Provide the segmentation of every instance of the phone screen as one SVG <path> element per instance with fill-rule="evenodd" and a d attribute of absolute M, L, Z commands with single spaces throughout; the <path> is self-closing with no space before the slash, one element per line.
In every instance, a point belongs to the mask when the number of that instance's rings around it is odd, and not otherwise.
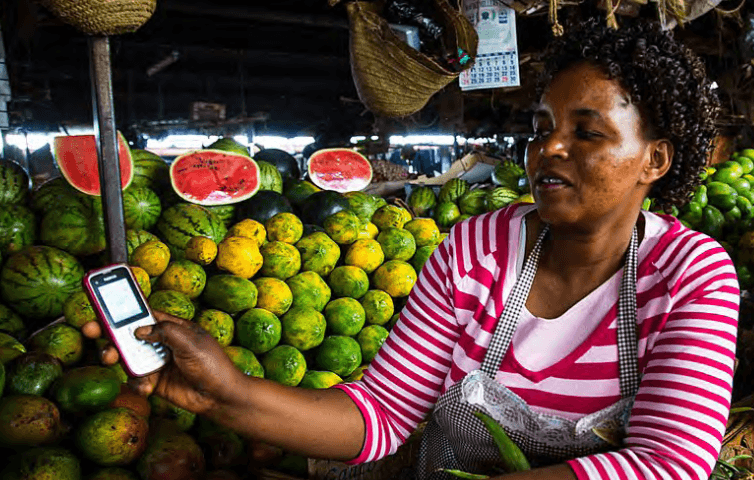
<path fill-rule="evenodd" d="M 120 276 L 116 280 L 107 282 L 102 280 L 96 287 L 96 294 L 104 305 L 107 314 L 110 318 L 109 319 L 114 326 L 119 327 L 132 322 L 143 318 L 148 314 L 134 290 L 135 286 L 131 282 L 130 277 L 124 277 Z"/>

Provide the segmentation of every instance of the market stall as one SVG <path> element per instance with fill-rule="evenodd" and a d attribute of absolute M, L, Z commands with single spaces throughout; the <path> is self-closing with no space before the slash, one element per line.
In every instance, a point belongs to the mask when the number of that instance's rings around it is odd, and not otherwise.
<path fill-rule="evenodd" d="M 12 478 L 36 479 L 51 471 L 59 479 L 280 479 L 285 480 L 410 478 L 423 423 L 396 454 L 360 465 L 308 458 L 250 439 L 157 397 L 140 397 L 128 384 L 123 364 L 103 365 L 99 356 L 106 342 L 96 333 L 96 312 L 81 283 L 86 271 L 116 262 L 127 262 L 151 308 L 196 323 L 216 339 L 243 374 L 297 388 L 322 389 L 359 379 L 391 332 L 426 261 L 458 222 L 514 204 L 533 202 L 521 154 L 529 135 L 515 118 L 532 95 L 532 82 L 494 89 L 507 116 L 505 129 L 486 136 L 494 117 L 487 112 L 468 119 L 469 128 L 441 146 L 416 141 L 410 145 L 388 141 L 395 125 L 384 119 L 374 122 L 380 134 L 352 141 L 341 138 L 313 142 L 314 148 L 288 152 L 236 140 L 227 123 L 215 123 L 211 132 L 230 131 L 195 149 L 176 150 L 169 160 L 152 152 L 129 131 L 116 131 L 118 112 L 113 110 L 109 43 L 100 26 L 80 26 L 90 38 L 95 134 L 58 136 L 48 147 L 58 175 L 34 174 L 9 158 L 0 162 L 0 449 L 12 462 L 0 469 Z M 729 106 L 707 168 L 690 202 L 681 208 L 656 209 L 653 198 L 646 198 L 644 209 L 670 217 L 719 241 L 734 261 L 742 293 L 734 409 L 715 478 L 741 478 L 754 472 L 750 451 L 754 330 L 752 322 L 754 277 L 754 140 L 748 112 Z M 392 46 L 406 58 L 393 64 L 394 74 L 351 50 L 357 92 L 363 105 L 378 116 L 420 115 L 449 92 L 444 87 L 463 75 L 462 59 L 476 51 L 476 33 L 462 14 L 447 11 L 460 54 L 443 58 L 426 49 L 422 57 L 401 43 Z M 401 61 L 441 67 L 409 103 L 389 84 L 418 74 Z M 682 16 L 668 1 L 658 13 L 664 23 L 710 21 L 698 5 Z M 372 13 L 357 1 L 345 6 L 352 24 L 363 30 Z M 466 111 L 486 112 L 480 105 L 495 102 L 474 88 L 464 94 Z M 517 14 L 534 18 L 546 2 L 514 2 Z M 561 29 L 556 1 L 548 18 L 539 17 L 539 31 Z M 521 56 L 521 74 L 533 76 L 541 66 L 528 54 Z M 743 88 L 720 95 L 741 103 Z M 377 41 L 396 40 L 381 25 Z M 502 454 L 510 444 L 497 435 Z M 617 25 L 614 6 L 608 20 Z M 695 39 L 692 27 L 684 34 Z"/>

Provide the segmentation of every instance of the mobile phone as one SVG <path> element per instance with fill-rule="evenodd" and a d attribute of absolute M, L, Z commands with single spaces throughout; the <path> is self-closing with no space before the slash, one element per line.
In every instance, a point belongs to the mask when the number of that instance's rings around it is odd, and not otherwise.
<path fill-rule="evenodd" d="M 159 343 L 150 343 L 136 338 L 134 333 L 137 328 L 155 324 L 156 322 L 145 298 L 129 267 L 125 264 L 116 264 L 90 271 L 85 276 L 83 282 L 92 303 L 101 321 L 118 351 L 128 374 L 134 377 L 145 376 L 158 370 L 166 364 L 167 349 Z"/>

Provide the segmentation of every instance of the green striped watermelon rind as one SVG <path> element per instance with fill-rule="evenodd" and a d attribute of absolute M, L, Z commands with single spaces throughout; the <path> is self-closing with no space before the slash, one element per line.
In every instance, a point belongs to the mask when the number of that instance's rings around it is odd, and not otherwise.
<path fill-rule="evenodd" d="M 270 190 L 282 194 L 283 192 L 283 182 L 281 174 L 273 164 L 265 161 L 256 161 L 260 171 L 260 190 Z"/>
<path fill-rule="evenodd" d="M 71 186 L 80 192 L 92 196 L 101 196 L 101 190 L 96 139 L 95 135 L 82 135 L 72 136 L 56 136 L 53 142 L 53 155 L 59 170 Z M 118 131 L 118 152 L 121 180 L 121 188 L 125 189 L 131 184 L 134 174 L 134 165 L 129 146 L 123 135 Z"/>
<path fill-rule="evenodd" d="M 36 239 L 37 227 L 37 222 L 34 214 L 30 209 L 22 205 L 7 205 L 0 209 L 0 253 L 4 254 L 13 254 L 34 243 Z"/>
<path fill-rule="evenodd" d="M 14 162 L 8 161 L 0 161 L 0 205 L 17 204 L 25 203 L 29 190 L 29 178 L 25 171 L 21 166 Z"/>
<path fill-rule="evenodd" d="M 220 243 L 227 233 L 227 229 L 220 218 L 203 206 L 187 203 L 181 203 L 164 210 L 156 225 L 158 236 L 167 244 L 171 251 L 171 258 L 180 259 L 185 257 L 184 249 L 189 240 L 196 236 L 204 236 L 210 238 L 216 243 Z"/>
<path fill-rule="evenodd" d="M 469 183 L 465 180 L 458 178 L 451 179 L 442 186 L 438 195 L 438 203 L 455 202 L 459 200 L 464 194 L 470 190 Z"/>
<path fill-rule="evenodd" d="M 147 150 L 133 149 L 131 153 L 134 165 L 134 175 L 130 187 L 147 187 L 156 190 L 163 188 L 169 184 L 169 167 L 167 162 L 159 156 Z"/>
<path fill-rule="evenodd" d="M 157 194 L 147 187 L 137 187 L 131 186 L 123 192 L 123 199 L 124 219 L 127 229 L 144 230 L 149 230 L 155 225 L 159 218 L 162 210 L 160 200 Z"/>
<path fill-rule="evenodd" d="M 23 317 L 35 320 L 58 317 L 62 314 L 64 301 L 73 293 L 82 289 L 82 281 L 85 270 L 75 257 L 59 249 L 46 246 L 31 246 L 13 255 L 5 263 L 0 273 L 0 294 L 5 304 L 12 308 Z"/>
<path fill-rule="evenodd" d="M 174 192 L 187 202 L 204 206 L 213 206 L 233 204 L 241 202 L 255 195 L 260 188 L 261 182 L 261 174 L 259 166 L 251 157 L 221 150 L 205 149 L 190 152 L 178 157 L 170 164 L 170 180 Z"/>

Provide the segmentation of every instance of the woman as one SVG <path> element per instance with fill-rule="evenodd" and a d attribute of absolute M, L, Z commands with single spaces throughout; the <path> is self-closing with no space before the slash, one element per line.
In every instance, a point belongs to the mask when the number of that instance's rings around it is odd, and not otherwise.
<path fill-rule="evenodd" d="M 141 391 L 158 395 L 254 437 L 306 455 L 364 462 L 390 454 L 430 412 L 416 473 L 419 478 L 443 478 L 440 467 L 492 473 L 498 456 L 492 440 L 471 412 L 482 409 L 502 424 L 536 467 L 530 471 L 507 475 L 505 479 L 634 478 L 708 478 L 718 455 L 730 405 L 739 297 L 734 267 L 724 250 L 711 238 L 688 229 L 674 218 L 641 211 L 642 200 L 650 195 L 664 205 L 683 204 L 698 182 L 714 132 L 715 101 L 701 63 L 668 34 L 646 24 L 611 31 L 594 19 L 555 43 L 548 53 L 547 81 L 534 117 L 535 136 L 528 146 L 526 168 L 536 205 L 518 205 L 475 217 L 455 226 L 424 267 L 400 319 L 362 381 L 323 390 L 294 389 L 238 373 L 216 342 L 197 326 L 166 316 L 150 331 L 137 331 L 140 339 L 167 344 L 174 360 L 163 372 L 139 381 Z"/>

